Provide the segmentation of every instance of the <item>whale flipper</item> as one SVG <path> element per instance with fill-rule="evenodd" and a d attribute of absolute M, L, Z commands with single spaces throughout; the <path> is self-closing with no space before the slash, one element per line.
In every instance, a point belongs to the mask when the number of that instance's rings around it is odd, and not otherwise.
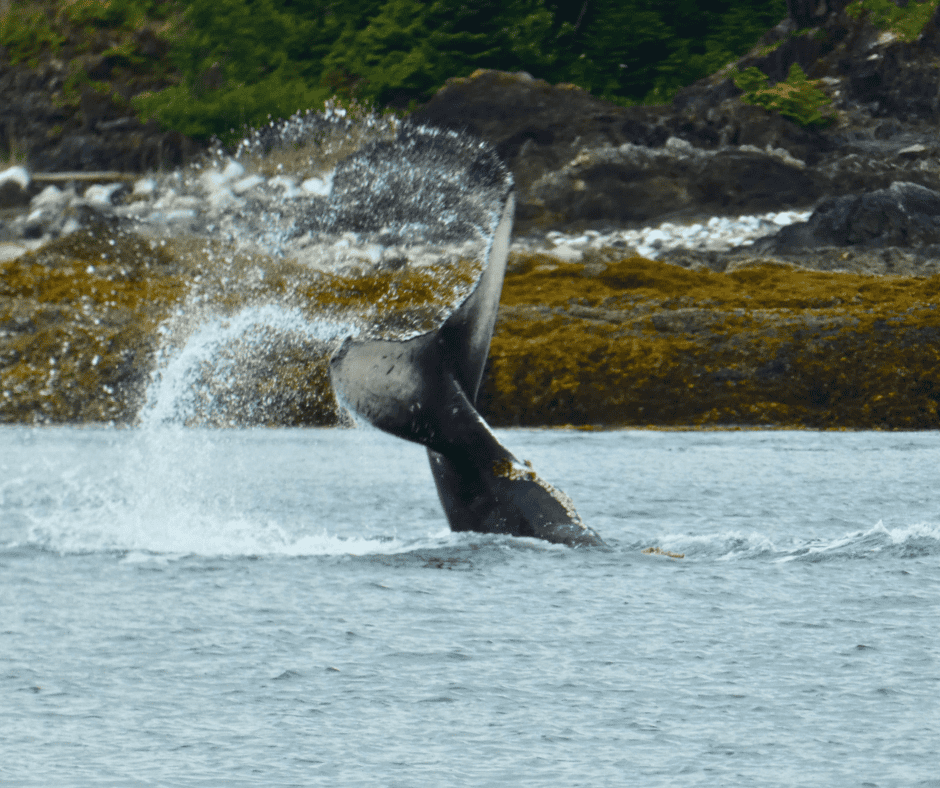
<path fill-rule="evenodd" d="M 442 504 L 452 529 L 534 537 L 572 546 L 604 544 L 600 537 L 582 522 L 569 498 L 539 478 L 527 464 L 521 463 L 501 444 L 474 406 L 494 328 L 508 256 L 514 208 L 510 177 L 507 172 L 497 220 L 487 249 L 484 269 L 470 295 L 461 303 L 438 329 L 409 339 L 349 338 L 331 360 L 330 374 L 335 390 L 350 408 L 379 429 L 427 447 L 431 468 Z"/>

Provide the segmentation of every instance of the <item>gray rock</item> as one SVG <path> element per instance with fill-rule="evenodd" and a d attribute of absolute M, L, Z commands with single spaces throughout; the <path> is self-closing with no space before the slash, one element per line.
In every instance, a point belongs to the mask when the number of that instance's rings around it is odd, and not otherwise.
<path fill-rule="evenodd" d="M 819 204 L 807 222 L 796 223 L 784 228 L 774 236 L 755 243 L 755 252 L 784 253 L 816 247 L 859 246 L 870 248 L 897 247 L 921 247 L 940 244 L 940 193 L 914 183 L 896 182 L 887 188 L 860 195 L 851 195 L 829 198 Z"/>
<path fill-rule="evenodd" d="M 852 273 L 873 276 L 887 275 L 908 276 L 932 276 L 940 273 L 940 245 L 913 248 L 826 247 L 796 250 L 785 253 L 761 252 L 751 248 L 717 252 L 682 249 L 669 250 L 660 259 L 666 262 L 695 270 L 709 269 L 718 272 L 729 272 L 758 265 L 770 264 L 783 265 L 814 271 Z"/>
<path fill-rule="evenodd" d="M 0 209 L 18 207 L 29 204 L 30 199 L 29 189 L 31 180 L 27 169 L 21 166 L 12 166 L 0 171 Z"/>
<path fill-rule="evenodd" d="M 817 161 L 830 144 L 816 131 L 803 129 L 786 119 L 736 100 L 740 91 L 727 79 L 716 95 L 706 91 L 701 108 L 696 102 L 699 94 L 688 90 L 673 105 L 620 107 L 601 100 L 572 85 L 552 85 L 525 75 L 483 70 L 466 79 L 453 79 L 413 117 L 418 122 L 471 132 L 491 143 L 513 172 L 518 191 L 517 226 L 524 232 L 531 226 L 561 226 L 568 222 L 643 221 L 701 204 L 698 213 L 755 211 L 786 206 L 797 200 L 802 207 L 828 192 L 828 175 L 820 188 L 810 188 L 798 165 L 787 170 L 787 164 Z M 704 165 L 697 153 L 727 151 L 727 170 Z M 618 149 L 630 152 L 615 162 L 603 152 Z M 763 197 L 783 185 L 775 201 Z M 658 151 L 645 157 L 643 150 Z M 599 163 L 592 167 L 591 156 Z"/>
<path fill-rule="evenodd" d="M 29 204 L 30 199 L 28 191 L 19 182 L 12 180 L 2 180 L 0 183 L 0 209 L 17 207 Z"/>
<path fill-rule="evenodd" d="M 712 151 L 702 150 L 679 138 L 670 138 L 663 147 L 655 149 L 629 144 L 586 151 L 562 168 L 540 178 L 520 200 L 520 212 L 525 218 L 555 224 L 569 224 L 575 222 L 617 223 L 646 222 L 658 217 L 777 210 L 811 202 L 824 194 L 825 185 L 805 170 L 805 165 L 782 150 L 761 150 L 753 146 L 731 147 Z"/>

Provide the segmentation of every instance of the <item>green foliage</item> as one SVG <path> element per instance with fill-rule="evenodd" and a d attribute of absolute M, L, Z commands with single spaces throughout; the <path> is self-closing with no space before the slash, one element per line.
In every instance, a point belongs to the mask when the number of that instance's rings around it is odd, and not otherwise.
<path fill-rule="evenodd" d="M 478 68 L 526 72 L 553 83 L 570 82 L 618 104 L 668 101 L 680 87 L 709 74 L 746 52 L 764 31 L 785 16 L 785 0 L 720 0 L 706 5 L 688 0 L 453 0 L 365 0 L 344 4 L 331 0 L 12 0 L 15 9 L 0 21 L 0 41 L 16 62 L 58 52 L 64 60 L 92 50 L 125 71 L 170 74 L 168 60 L 153 61 L 141 52 L 134 32 L 146 27 L 173 43 L 172 62 L 176 75 L 165 89 L 133 100 L 138 113 L 196 137 L 220 135 L 322 103 L 329 96 L 404 109 L 427 100 L 449 77 L 466 77 Z"/>
<path fill-rule="evenodd" d="M 58 3 L 12 0 L 10 7 L 0 19 L 0 45 L 6 50 L 13 64 L 25 61 L 35 69 L 42 54 L 57 55 L 69 42 L 74 53 L 87 51 L 96 31 L 106 31 L 120 38 L 105 53 L 135 65 L 141 65 L 147 60 L 135 52 L 135 46 L 128 36 L 135 33 L 149 20 L 155 21 L 167 19 L 177 7 L 177 0 L 68 0 Z"/>
<path fill-rule="evenodd" d="M 11 62 L 15 64 L 25 61 L 32 67 L 37 67 L 39 55 L 46 51 L 56 52 L 65 40 L 63 35 L 54 29 L 44 9 L 25 6 L 13 6 L 0 20 L 0 44 L 7 52 Z"/>
<path fill-rule="evenodd" d="M 556 57 L 546 43 L 553 36 L 551 14 L 536 0 L 507 0 L 501 3 L 479 2 L 470 7 L 452 2 L 422 2 L 418 0 L 386 0 L 373 17 L 360 26 L 347 25 L 322 62 L 321 83 L 336 87 L 354 97 L 378 103 L 403 107 L 414 101 L 425 100 L 450 77 L 465 76 L 480 67 L 510 70 L 550 65 Z"/>
<path fill-rule="evenodd" d="M 143 117 L 154 117 L 166 128 L 172 128 L 196 139 L 206 139 L 215 136 L 227 145 L 243 137 L 246 127 L 258 128 L 273 118 L 289 117 L 300 108 L 320 107 L 331 94 L 327 89 L 308 86 L 303 80 L 285 78 L 284 71 L 277 71 L 250 84 L 240 84 L 216 90 L 201 90 L 186 84 L 171 87 L 157 93 L 146 93 L 132 99 L 132 107 Z"/>
<path fill-rule="evenodd" d="M 322 103 L 328 92 L 309 85 L 300 63 L 290 57 L 292 48 L 311 31 L 309 21 L 283 12 L 275 0 L 193 0 L 186 8 L 183 21 L 177 31 L 172 57 L 185 76 L 182 84 L 169 87 L 157 93 L 146 93 L 132 100 L 135 110 L 144 117 L 155 117 L 164 127 L 173 128 L 195 138 L 228 137 L 240 133 L 244 126 L 261 126 L 270 116 L 287 117 L 300 107 Z"/>
<path fill-rule="evenodd" d="M 321 104 L 330 96 L 403 108 L 428 99 L 449 77 L 467 75 L 479 67 L 513 70 L 551 65 L 558 55 L 546 42 L 556 36 L 552 15 L 539 0 L 485 0 L 470 5 L 447 0 L 378 0 L 340 7 L 326 0 L 311 0 L 301 3 L 286 0 L 190 0 L 174 51 L 174 60 L 184 75 L 184 84 L 135 99 L 134 104 L 141 115 L 158 118 L 162 124 L 197 137 L 226 136 L 246 125 L 253 126 Z"/>
<path fill-rule="evenodd" d="M 890 0 L 856 0 L 844 9 L 849 16 L 857 19 L 866 13 L 872 25 L 879 29 L 889 31 L 897 35 L 900 40 L 908 42 L 914 41 L 919 35 L 940 4 L 940 0 L 924 0 L 920 2 L 912 0 L 902 8 Z"/>
<path fill-rule="evenodd" d="M 793 62 L 786 80 L 769 87 L 766 75 L 754 66 L 733 75 L 733 82 L 743 91 L 742 100 L 789 118 L 802 126 L 826 126 L 835 118 L 831 111 L 823 112 L 831 103 L 829 97 L 819 89 L 817 80 L 809 80 L 799 64 Z"/>
<path fill-rule="evenodd" d="M 646 103 L 662 103 L 671 99 L 680 88 L 713 73 L 747 52 L 767 29 L 778 23 L 786 14 L 785 0 L 774 0 L 770 2 L 750 2 L 715 4 L 705 7 L 695 4 L 692 10 L 685 11 L 680 7 L 664 18 L 676 20 L 671 25 L 680 36 L 669 39 L 669 55 L 656 64 L 652 88 L 643 98 Z"/>
<path fill-rule="evenodd" d="M 446 51 L 446 33 L 434 29 L 430 22 L 429 5 L 415 0 L 391 0 L 362 28 L 347 26 L 323 61 L 323 81 L 342 92 L 383 103 L 393 102 L 401 104 L 403 98 L 417 98 L 444 80 L 439 77 L 449 71 L 450 53 Z"/>

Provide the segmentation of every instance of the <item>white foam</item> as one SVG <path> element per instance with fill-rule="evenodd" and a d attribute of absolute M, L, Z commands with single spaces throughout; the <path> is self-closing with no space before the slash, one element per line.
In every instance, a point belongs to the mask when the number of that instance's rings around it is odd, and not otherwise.
<path fill-rule="evenodd" d="M 215 432 L 170 428 L 138 430 L 111 447 L 106 463 L 111 470 L 80 468 L 62 470 L 44 484 L 32 484 L 18 491 L 7 489 L 3 492 L 29 496 L 19 503 L 29 524 L 17 544 L 4 547 L 30 547 L 62 554 L 119 553 L 128 562 L 177 560 L 188 556 L 235 558 L 240 557 L 274 557 L 391 555 L 458 544 L 462 537 L 435 523 L 427 533 L 402 537 L 396 534 L 359 533 L 362 523 L 331 521 L 313 509 L 278 509 L 277 499 L 252 511 L 251 496 L 231 489 L 227 470 L 218 464 L 227 444 Z M 290 519 L 284 522 L 269 514 L 270 510 Z"/>
<path fill-rule="evenodd" d="M 286 339 L 312 340 L 328 343 L 356 332 L 352 324 L 324 319 L 309 320 L 299 309 L 273 304 L 246 307 L 234 316 L 213 316 L 208 318 L 192 332 L 178 352 L 166 351 L 163 361 L 152 375 L 146 398 L 146 403 L 140 414 L 141 424 L 147 426 L 164 423 L 184 423 L 215 404 L 217 392 L 211 390 L 215 385 L 222 391 L 236 383 L 241 374 L 251 374 L 251 370 L 240 369 L 239 363 L 244 360 L 235 352 L 222 352 L 239 342 L 257 346 Z"/>
<path fill-rule="evenodd" d="M 251 190 L 267 181 L 263 176 L 257 174 L 253 174 L 240 179 L 232 186 L 232 190 L 237 194 L 241 194 Z"/>
<path fill-rule="evenodd" d="M 348 536 L 332 533 L 330 523 L 325 523 L 313 533 L 293 533 L 277 521 L 212 510 L 208 501 L 177 485 L 167 483 L 167 478 L 155 478 L 142 467 L 135 470 L 145 475 L 151 485 L 161 483 L 161 487 L 145 491 L 136 500 L 123 503 L 111 501 L 105 505 L 91 506 L 64 519 L 60 514 L 34 517 L 22 545 L 63 554 L 124 553 L 121 559 L 133 563 L 174 560 L 190 556 L 231 558 L 246 557 L 281 557 L 391 555 L 450 545 L 458 537 L 448 531 L 407 539 L 396 536 Z M 115 480 L 111 478 L 108 493 L 112 494 Z"/>
<path fill-rule="evenodd" d="M 678 249 L 727 251 L 739 246 L 750 246 L 759 238 L 774 234 L 785 226 L 810 219 L 811 211 L 785 211 L 758 215 L 744 215 L 737 217 L 715 216 L 710 218 L 706 224 L 696 223 L 685 226 L 667 222 L 637 230 L 615 230 L 605 233 L 594 231 L 569 235 L 559 231 L 550 231 L 543 242 L 533 238 L 517 239 L 512 248 L 516 252 L 538 251 L 553 256 L 566 263 L 579 263 L 588 249 L 618 248 L 625 244 L 633 248 L 637 254 L 655 260 L 667 251 Z"/>
<path fill-rule="evenodd" d="M 153 178 L 146 177 L 148 178 L 141 178 L 134 183 L 132 194 L 139 196 L 148 197 L 153 195 L 156 191 L 158 187 L 157 181 Z"/>
<path fill-rule="evenodd" d="M 918 552 L 934 555 L 940 554 L 940 524 L 921 523 L 889 528 L 880 521 L 869 529 L 849 532 L 830 538 L 792 538 L 783 544 L 759 532 L 729 531 L 694 535 L 684 534 L 669 534 L 660 538 L 655 546 L 667 551 L 684 554 L 688 559 L 698 557 L 722 561 L 746 560 L 764 558 L 780 563 L 795 561 L 813 561 L 837 559 L 856 559 L 876 556 L 881 553 Z"/>
<path fill-rule="evenodd" d="M 104 185 L 92 185 L 84 193 L 83 198 L 85 201 L 97 206 L 108 207 L 112 206 L 113 196 L 116 191 L 121 188 L 121 183 L 112 183 Z"/>
<path fill-rule="evenodd" d="M 332 172 L 322 177 L 315 177 L 304 180 L 300 187 L 309 194 L 327 197 L 331 194 L 334 173 Z"/>

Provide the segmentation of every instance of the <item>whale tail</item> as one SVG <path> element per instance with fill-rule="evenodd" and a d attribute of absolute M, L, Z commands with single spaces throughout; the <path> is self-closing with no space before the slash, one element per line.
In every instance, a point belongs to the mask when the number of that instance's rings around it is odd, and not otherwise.
<path fill-rule="evenodd" d="M 496 221 L 489 240 L 484 268 L 472 292 L 439 328 L 409 339 L 349 338 L 331 360 L 330 374 L 336 392 L 351 409 L 379 429 L 427 447 L 431 468 L 443 508 L 452 529 L 535 537 L 572 546 L 604 544 L 598 535 L 581 521 L 568 497 L 539 478 L 527 464 L 521 463 L 501 444 L 474 406 L 493 332 L 508 256 L 514 209 L 510 175 L 504 169 L 505 188 L 500 196 Z"/>
<path fill-rule="evenodd" d="M 357 413 L 379 429 L 426 446 L 438 494 L 452 530 L 485 532 L 533 537 L 574 546 L 604 544 L 598 535 L 582 522 L 569 498 L 536 475 L 528 464 L 520 462 L 496 437 L 472 404 L 453 370 L 454 344 L 445 329 L 404 342 L 381 340 L 347 341 L 331 362 L 331 378 L 342 399 Z"/>

